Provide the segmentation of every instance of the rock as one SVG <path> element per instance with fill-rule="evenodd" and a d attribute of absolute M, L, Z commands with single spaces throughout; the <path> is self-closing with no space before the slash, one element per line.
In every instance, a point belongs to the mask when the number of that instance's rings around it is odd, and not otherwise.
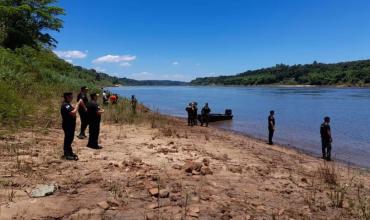
<path fill-rule="evenodd" d="M 171 194 L 170 197 L 170 201 L 175 201 L 173 202 L 180 201 L 181 201 L 182 197 L 180 194 Z"/>
<path fill-rule="evenodd" d="M 154 209 L 158 208 L 158 204 L 156 203 L 152 203 L 150 204 L 145 208 L 150 209 Z"/>
<path fill-rule="evenodd" d="M 201 170 L 200 174 L 201 173 L 203 175 L 212 175 L 213 174 L 212 170 L 208 167 L 202 167 Z"/>
<path fill-rule="evenodd" d="M 210 162 L 211 161 L 207 158 L 205 158 L 203 159 L 203 163 L 205 166 L 209 166 Z"/>
<path fill-rule="evenodd" d="M 194 169 L 191 173 L 193 174 L 191 175 L 199 175 L 201 173 L 195 170 Z"/>
<path fill-rule="evenodd" d="M 199 217 L 199 214 L 200 210 L 198 206 L 190 206 L 188 210 L 189 210 L 188 215 L 192 217 Z"/>
<path fill-rule="evenodd" d="M 145 217 L 146 220 L 158 220 L 159 219 L 157 215 L 154 213 L 147 213 Z"/>
<path fill-rule="evenodd" d="M 198 162 L 188 161 L 187 161 L 184 166 L 184 168 L 185 172 L 190 173 L 192 173 L 193 169 L 194 170 L 198 172 L 200 172 L 202 167 L 202 164 Z"/>
<path fill-rule="evenodd" d="M 159 189 L 157 188 L 151 188 L 148 190 L 150 195 L 153 196 L 158 196 L 159 192 Z"/>
<path fill-rule="evenodd" d="M 169 197 L 170 192 L 169 191 L 165 189 L 161 189 L 159 192 L 159 197 L 161 198 L 165 198 Z"/>
<path fill-rule="evenodd" d="M 305 183 L 309 183 L 308 182 L 306 178 L 302 178 L 301 181 Z"/>
<path fill-rule="evenodd" d="M 109 209 L 110 206 L 107 201 L 101 201 L 103 202 L 99 202 L 97 205 L 101 208 L 105 210 Z"/>
<path fill-rule="evenodd" d="M 171 167 L 174 169 L 181 170 L 182 168 L 182 166 L 177 164 L 176 164 Z"/>
<path fill-rule="evenodd" d="M 85 220 L 90 219 L 91 214 L 89 210 L 87 209 L 82 209 L 77 212 L 71 215 L 70 218 L 72 220 Z"/>
<path fill-rule="evenodd" d="M 37 185 L 36 188 L 31 191 L 31 197 L 35 198 L 48 196 L 53 194 L 56 190 L 57 188 L 55 184 L 50 184 L 48 185 Z"/>
<path fill-rule="evenodd" d="M 242 167 L 238 166 L 228 166 L 228 170 L 233 173 L 240 173 L 241 174 L 243 170 L 242 171 Z"/>

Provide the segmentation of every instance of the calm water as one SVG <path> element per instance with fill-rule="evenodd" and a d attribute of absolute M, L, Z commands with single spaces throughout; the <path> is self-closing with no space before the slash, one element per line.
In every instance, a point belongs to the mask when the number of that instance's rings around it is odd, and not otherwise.
<path fill-rule="evenodd" d="M 277 128 L 275 135 L 275 142 L 293 146 L 312 153 L 321 155 L 321 148 L 319 128 L 324 116 L 329 115 L 332 120 L 331 124 L 333 136 L 333 157 L 363 166 L 370 167 L 370 89 L 347 89 L 325 88 L 292 88 L 248 87 L 124 87 L 120 88 L 110 88 L 112 92 L 125 96 L 136 95 L 139 101 L 154 109 L 166 114 L 185 117 L 186 113 L 184 109 L 189 102 L 197 100 L 199 110 L 207 101 L 213 113 L 222 112 L 227 108 L 233 109 L 234 120 L 211 125 L 249 134 L 261 138 L 267 138 L 267 118 L 269 110 L 275 110 L 276 114 Z"/>

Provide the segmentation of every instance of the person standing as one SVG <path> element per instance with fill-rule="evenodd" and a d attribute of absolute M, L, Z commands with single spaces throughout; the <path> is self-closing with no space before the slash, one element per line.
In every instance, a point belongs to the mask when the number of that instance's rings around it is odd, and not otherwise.
<path fill-rule="evenodd" d="M 270 115 L 268 117 L 268 126 L 269 136 L 269 140 L 268 144 L 273 145 L 273 141 L 272 141 L 275 130 L 275 120 L 274 116 L 275 112 L 272 110 L 271 112 L 270 110 Z"/>
<path fill-rule="evenodd" d="M 192 107 L 192 103 L 189 103 L 187 107 L 185 109 L 187 113 L 188 117 L 187 119 L 188 121 L 188 126 L 193 126 L 193 122 L 192 118 L 193 116 L 192 109 L 193 111 Z"/>
<path fill-rule="evenodd" d="M 80 107 L 78 110 L 78 112 L 80 116 L 81 125 L 80 129 L 80 133 L 77 137 L 80 139 L 83 139 L 87 137 L 85 134 L 85 131 L 88 125 L 88 119 L 87 110 L 86 106 L 88 102 L 87 91 L 88 93 L 88 89 L 86 86 L 82 86 L 80 92 L 77 97 L 77 101 L 83 100 L 82 101 Z"/>
<path fill-rule="evenodd" d="M 330 121 L 330 117 L 326 116 L 324 119 L 324 121 L 321 125 L 320 128 L 320 132 L 322 144 L 322 157 L 324 160 L 331 161 L 332 136 L 331 134 Z"/>
<path fill-rule="evenodd" d="M 104 110 L 100 108 L 97 102 L 98 94 L 94 93 L 90 95 L 91 99 L 89 103 L 88 101 L 87 108 L 88 113 L 89 129 L 89 138 L 87 146 L 88 147 L 95 149 L 101 149 L 102 147 L 98 145 L 98 141 L 100 130 L 100 126 L 101 116 L 104 112 Z"/>
<path fill-rule="evenodd" d="M 73 153 L 72 146 L 71 146 L 73 142 L 74 138 L 74 134 L 76 125 L 76 115 L 81 103 L 82 103 L 82 100 L 79 100 L 76 105 L 76 108 L 71 105 L 72 99 L 73 101 L 73 96 L 72 92 L 65 92 L 63 95 L 64 100 L 61 106 L 62 126 L 64 133 L 64 144 L 63 148 L 64 152 L 64 158 L 67 160 L 78 160 L 78 159 L 77 155 Z"/>
<path fill-rule="evenodd" d="M 201 116 L 202 122 L 201 120 L 201 125 L 202 127 L 204 123 L 207 128 L 208 126 L 209 118 L 209 114 L 211 111 L 211 110 L 208 105 L 208 103 L 205 103 L 205 105 L 202 109 L 201 112 L 202 118 Z"/>
<path fill-rule="evenodd" d="M 131 110 L 132 114 L 136 114 L 137 100 L 133 94 L 131 97 L 131 103 L 130 101 L 131 106 Z"/>
<path fill-rule="evenodd" d="M 197 125 L 198 123 L 198 113 L 197 102 L 193 102 L 193 118 L 192 116 L 193 120 L 193 125 Z"/>

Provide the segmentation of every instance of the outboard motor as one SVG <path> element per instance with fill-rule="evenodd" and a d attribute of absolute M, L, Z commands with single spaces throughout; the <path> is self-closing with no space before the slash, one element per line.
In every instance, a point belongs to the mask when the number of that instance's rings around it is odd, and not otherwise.
<path fill-rule="evenodd" d="M 232 110 L 230 109 L 226 109 L 225 111 L 225 115 L 230 116 L 232 115 Z"/>

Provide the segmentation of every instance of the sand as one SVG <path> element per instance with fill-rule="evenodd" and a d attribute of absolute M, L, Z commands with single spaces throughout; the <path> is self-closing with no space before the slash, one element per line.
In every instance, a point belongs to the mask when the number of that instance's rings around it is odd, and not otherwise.
<path fill-rule="evenodd" d="M 63 132 L 57 128 L 44 131 L 24 131 L 2 137 L 0 141 L 1 152 L 0 171 L 0 219 L 239 219 L 361 219 L 360 204 L 370 205 L 364 200 L 369 199 L 370 177 L 368 170 L 348 167 L 336 162 L 326 163 L 320 159 L 280 146 L 271 146 L 262 141 L 209 127 L 187 127 L 184 122 L 178 119 L 169 119 L 168 124 L 154 129 L 150 124 L 122 125 L 102 123 L 100 142 L 104 149 L 94 150 L 86 147 L 87 140 L 80 140 L 76 138 L 73 144 L 74 151 L 79 155 L 80 161 L 66 161 L 59 158 L 62 154 Z M 29 192 L 39 184 L 55 184 L 58 189 L 51 195 L 39 198 L 31 198 Z M 332 195 L 344 195 L 342 200 Z"/>

